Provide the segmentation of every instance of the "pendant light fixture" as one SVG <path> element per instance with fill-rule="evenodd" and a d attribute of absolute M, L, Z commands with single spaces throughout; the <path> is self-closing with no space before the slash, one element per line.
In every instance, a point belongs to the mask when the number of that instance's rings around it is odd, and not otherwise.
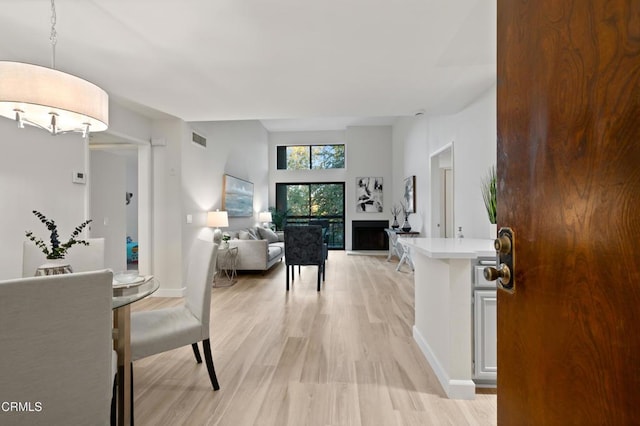
<path fill-rule="evenodd" d="M 89 132 L 105 131 L 108 127 L 108 94 L 101 88 L 81 78 L 59 71 L 55 69 L 55 49 L 57 40 L 55 0 L 51 0 L 51 22 L 52 68 L 18 62 L 0 61 L 0 116 L 15 120 L 21 129 L 25 124 L 37 127 L 48 131 L 53 135 L 72 132 L 81 132 L 85 138 Z"/>

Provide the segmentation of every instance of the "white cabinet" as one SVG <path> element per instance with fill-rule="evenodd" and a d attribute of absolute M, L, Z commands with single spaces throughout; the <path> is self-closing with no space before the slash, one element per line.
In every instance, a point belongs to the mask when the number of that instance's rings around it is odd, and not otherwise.
<path fill-rule="evenodd" d="M 474 366 L 474 379 L 492 381 L 497 381 L 497 299 L 496 290 L 492 289 L 487 289 L 477 290 L 474 291 Z"/>

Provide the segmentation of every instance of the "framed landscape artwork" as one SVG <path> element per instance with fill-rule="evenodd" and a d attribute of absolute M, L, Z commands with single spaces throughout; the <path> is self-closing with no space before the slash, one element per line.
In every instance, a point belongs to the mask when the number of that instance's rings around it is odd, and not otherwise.
<path fill-rule="evenodd" d="M 356 177 L 356 213 L 369 212 L 379 213 L 383 211 L 383 177 Z"/>
<path fill-rule="evenodd" d="M 222 209 L 227 211 L 228 217 L 249 217 L 253 216 L 253 191 L 254 193 L 253 183 L 225 174 L 223 177 L 223 188 Z"/>
<path fill-rule="evenodd" d="M 403 200 L 408 212 L 411 213 L 415 213 L 416 196 L 415 193 L 415 175 L 410 176 L 404 180 L 404 191 Z"/>

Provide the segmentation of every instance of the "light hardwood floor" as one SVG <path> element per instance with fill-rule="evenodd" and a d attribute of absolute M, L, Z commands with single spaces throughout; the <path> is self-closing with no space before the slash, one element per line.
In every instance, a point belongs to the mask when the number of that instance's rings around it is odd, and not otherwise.
<path fill-rule="evenodd" d="M 341 251 L 332 251 L 327 265 L 326 280 L 320 293 L 316 291 L 316 267 L 303 267 L 290 292 L 286 293 L 284 262 L 263 274 L 240 274 L 237 284 L 227 288 L 214 288 L 212 292 L 211 335 L 214 362 L 221 388 L 217 393 L 212 390 L 204 363 L 197 365 L 190 346 L 134 362 L 135 421 L 139 425 L 271 425 L 275 426 L 294 425 L 496 425 L 496 395 L 478 394 L 474 401 L 446 400 L 442 389 L 412 337 L 413 311 L 413 274 L 404 266 L 402 272 L 395 272 L 397 259 L 389 263 L 381 256 L 351 256 Z M 181 299 L 150 298 L 133 305 L 132 310 L 154 309 L 181 303 Z"/>

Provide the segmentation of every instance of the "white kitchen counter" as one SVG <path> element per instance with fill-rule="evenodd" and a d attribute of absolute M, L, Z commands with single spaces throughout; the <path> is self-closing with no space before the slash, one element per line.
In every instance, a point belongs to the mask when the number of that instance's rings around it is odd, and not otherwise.
<path fill-rule="evenodd" d="M 413 252 L 417 252 L 432 258 L 443 259 L 476 259 L 479 257 L 495 257 L 496 254 L 492 239 L 444 238 L 405 238 L 401 237 L 400 239 L 403 245 L 411 247 Z"/>
<path fill-rule="evenodd" d="M 496 257 L 492 239 L 399 238 L 400 243 L 410 249 L 415 269 L 415 322 L 413 330 L 413 336 L 436 374 L 448 397 L 458 399 L 475 399 L 475 384 L 473 380 L 473 327 L 472 304 L 473 287 L 472 278 L 473 265 L 478 257 Z"/>

